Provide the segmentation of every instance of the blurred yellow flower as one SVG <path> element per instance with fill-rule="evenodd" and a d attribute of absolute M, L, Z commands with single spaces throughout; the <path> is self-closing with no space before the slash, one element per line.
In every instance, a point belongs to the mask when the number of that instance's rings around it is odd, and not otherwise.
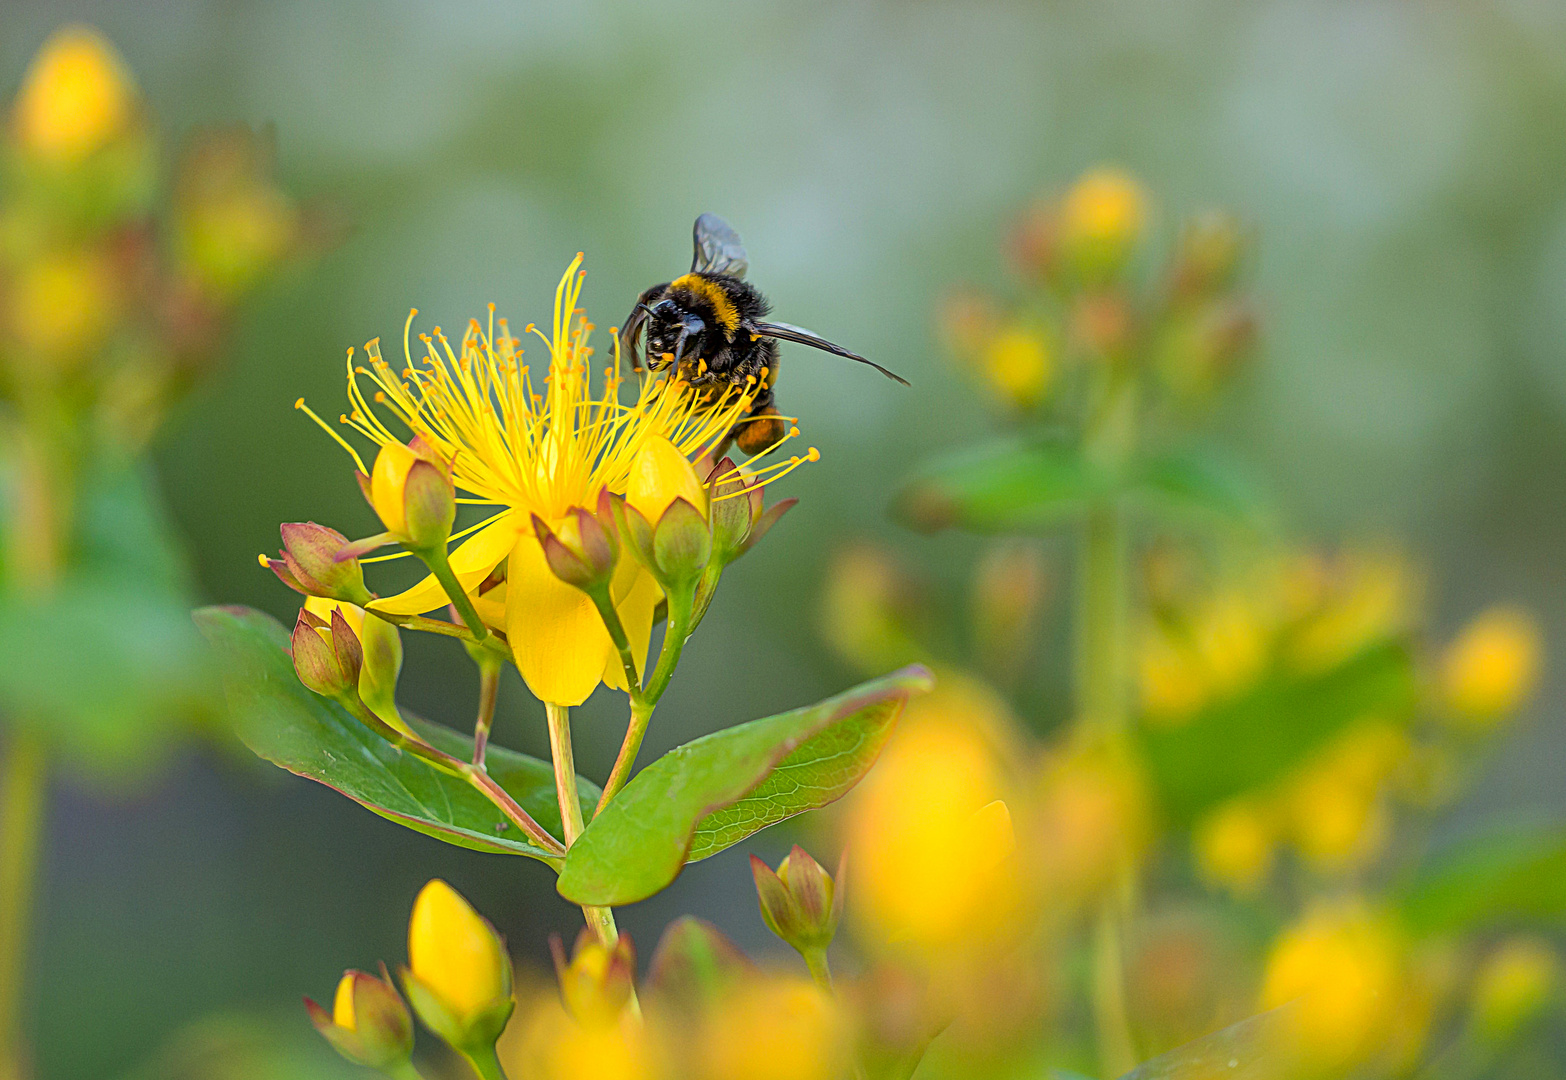
<path fill-rule="evenodd" d="M 1014 323 L 1001 329 L 987 341 L 979 356 L 979 369 L 991 391 L 1004 403 L 1020 410 L 1032 410 L 1043 401 L 1053 381 L 1054 360 L 1051 345 L 1040 328 L 1019 323 Z"/>
<path fill-rule="evenodd" d="M 1188 719 L 1207 702 L 1209 689 L 1204 665 L 1195 649 L 1186 641 L 1155 624 L 1149 624 L 1142 634 L 1136 658 L 1142 706 L 1147 720 L 1154 724 L 1172 724 Z"/>
<path fill-rule="evenodd" d="M 706 1019 L 696 1056 L 701 1076 L 708 1080 L 833 1080 L 844 1075 L 848 1065 L 847 1026 L 833 999 L 810 982 L 794 978 L 762 976 L 747 981 L 721 999 Z"/>
<path fill-rule="evenodd" d="M 1195 825 L 1193 840 L 1198 869 L 1207 880 L 1243 895 L 1253 894 L 1264 882 L 1272 867 L 1278 839 L 1276 824 L 1266 807 L 1249 801 L 1236 799 L 1223 804 Z"/>
<path fill-rule="evenodd" d="M 1317 907 L 1275 941 L 1266 965 L 1260 1009 L 1270 1009 L 1297 1002 L 1286 1018 L 1291 1051 L 1298 1059 L 1318 1066 L 1340 1066 L 1365 1061 L 1380 1051 L 1403 1006 L 1403 978 L 1399 945 L 1389 926 L 1356 901 Z"/>
<path fill-rule="evenodd" d="M 578 304 L 582 287 L 581 255 L 570 264 L 556 291 L 553 324 L 546 370 L 535 377 L 504 320 L 485 328 L 471 321 L 456 353 L 437 327 L 434 339 L 425 338 L 427 354 L 416 366 L 404 332 L 406 367 L 399 376 L 381 356 L 378 341 L 367 345 L 374 395 L 441 461 L 450 462 L 457 489 L 501 510 L 450 554 L 451 569 L 464 588 L 475 593 L 499 566 L 505 566 L 505 582 L 484 595 L 480 615 L 499 618 L 525 682 L 538 698 L 557 705 L 579 705 L 608 675 L 613 681 L 622 667 L 591 598 L 552 574 L 531 522 L 534 514 L 558 534 L 573 508 L 594 509 L 602 489 L 624 495 L 647 454 L 666 456 L 665 442 L 686 458 L 711 448 L 749 408 L 750 395 L 727 388 L 712 402 L 678 381 L 646 379 L 633 405 L 620 404 L 618 367 L 606 368 L 598 397 L 591 386 L 590 324 L 581 319 Z M 639 586 L 646 573 L 627 559 L 629 573 L 615 576 L 614 599 L 627 626 L 651 628 L 657 590 Z M 381 447 L 403 444 L 372 411 L 349 356 L 350 424 Z M 448 603 L 444 591 L 432 576 L 405 592 L 373 603 L 375 609 L 398 615 L 424 614 Z M 644 655 L 645 638 L 632 644 Z"/>
<path fill-rule="evenodd" d="M 27 263 L 19 271 L 7 295 L 7 321 L 20 346 L 36 360 L 62 367 L 70 367 L 101 345 L 114 324 L 119 305 L 119 286 L 111 263 L 101 252 L 80 249 L 52 252 Z"/>
<path fill-rule="evenodd" d="M 914 636 L 915 587 L 888 550 L 868 543 L 855 543 L 838 550 L 828 571 L 820 622 L 823 638 L 847 661 L 866 672 L 879 672 L 921 658 L 922 650 Z"/>
<path fill-rule="evenodd" d="M 469 1017 L 490 1008 L 510 994 L 510 964 L 498 934 L 459 893 L 442 879 L 432 879 L 418 894 L 410 920 L 408 935 L 409 967 L 414 978 L 456 1018 Z"/>
<path fill-rule="evenodd" d="M 1269 642 L 1268 628 L 1247 596 L 1238 590 L 1230 589 L 1220 593 L 1203 605 L 1196 615 L 1192 636 L 1195 647 L 1204 664 L 1209 682 L 1217 693 L 1224 696 L 1233 695 L 1256 679 L 1266 659 Z"/>
<path fill-rule="evenodd" d="M 1350 659 L 1367 648 L 1404 631 L 1418 599 L 1418 583 L 1406 561 L 1391 553 L 1384 552 L 1343 557 L 1338 571 L 1341 578 L 1317 612 L 1300 629 L 1293 644 L 1292 657 L 1298 667 L 1308 673 L 1326 671 Z"/>
<path fill-rule="evenodd" d="M 1129 174 L 1117 168 L 1101 167 L 1085 173 L 1067 193 L 1060 206 L 1059 225 L 1061 248 L 1081 252 L 1092 258 L 1118 258 L 1137 238 L 1146 223 L 1148 201 L 1144 188 Z"/>
<path fill-rule="evenodd" d="M 910 702 L 895 739 L 854 797 L 847 825 L 847 847 L 852 853 L 850 902 L 866 932 L 882 940 L 936 950 L 953 944 L 965 935 L 981 937 L 1004 906 L 1011 835 L 1004 805 L 992 805 L 1002 792 L 1002 775 L 990 744 L 980 732 L 1004 721 L 1003 706 L 979 685 L 955 677 L 942 679 L 933 693 Z"/>
<path fill-rule="evenodd" d="M 1484 960 L 1475 978 L 1472 993 L 1473 1020 L 1481 1034 L 1487 1038 L 1497 1040 L 1508 1038 L 1537 1014 L 1555 992 L 1560 981 L 1560 961 L 1553 947 L 1542 938 L 1521 936 L 1501 942 Z"/>
<path fill-rule="evenodd" d="M 511 1024 L 498 1047 L 500 1059 L 510 1076 L 541 1080 L 650 1080 L 663 1074 L 655 1040 L 647 1025 L 630 1017 L 611 1023 L 584 1023 L 570 1016 L 555 994 L 544 991 L 523 1002 L 521 1015 Z"/>
<path fill-rule="evenodd" d="M 1302 856 L 1323 872 L 1337 872 L 1361 865 L 1380 851 L 1389 831 L 1387 812 L 1376 788 L 1360 782 L 1355 777 L 1330 767 L 1310 768 L 1295 781 L 1287 797 L 1290 815 L 1291 834 Z"/>
<path fill-rule="evenodd" d="M 13 108 L 14 135 L 23 150 L 40 159 L 57 164 L 69 165 L 81 161 L 125 129 L 134 113 L 135 85 L 111 44 L 93 28 L 75 24 L 57 31 L 44 45 L 30 65 Z"/>
<path fill-rule="evenodd" d="M 1035 812 L 1033 847 L 1042 864 L 1043 886 L 1063 904 L 1087 901 L 1113 885 L 1141 855 L 1150 834 L 1150 807 L 1145 781 L 1122 747 L 1109 742 L 1069 747 L 1049 758 L 1042 773 Z"/>
<path fill-rule="evenodd" d="M 1439 675 L 1443 699 L 1459 722 L 1481 727 L 1518 707 L 1535 688 L 1541 661 L 1541 637 L 1536 621 L 1527 612 L 1515 607 L 1503 606 L 1490 609 L 1475 619 L 1446 650 Z"/>

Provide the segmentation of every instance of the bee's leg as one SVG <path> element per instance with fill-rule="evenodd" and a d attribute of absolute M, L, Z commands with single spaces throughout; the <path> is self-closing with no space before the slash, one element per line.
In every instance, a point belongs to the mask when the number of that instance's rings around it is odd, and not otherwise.
<path fill-rule="evenodd" d="M 740 450 L 750 457 L 760 456 L 774 448 L 787 434 L 787 425 L 774 406 L 773 392 L 769 389 L 758 397 L 746 417 L 737 422 L 729 435 Z"/>

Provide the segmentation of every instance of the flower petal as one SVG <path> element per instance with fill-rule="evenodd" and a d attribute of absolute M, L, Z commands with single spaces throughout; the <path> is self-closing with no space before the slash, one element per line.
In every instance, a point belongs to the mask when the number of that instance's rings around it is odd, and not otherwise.
<path fill-rule="evenodd" d="M 532 693 L 545 702 L 567 706 L 578 705 L 590 695 L 602 679 L 606 661 L 613 647 L 594 604 L 584 592 L 557 579 L 549 568 L 539 541 L 530 533 L 519 537 L 511 552 L 508 568 L 506 613 L 507 635 L 518 668 Z"/>
<path fill-rule="evenodd" d="M 505 559 L 516 544 L 518 534 L 522 527 L 520 515 L 513 511 L 503 514 L 464 541 L 449 557 L 450 566 L 462 587 L 471 592 Z M 367 607 L 394 615 L 421 615 L 445 606 L 450 602 L 434 575 L 429 575 L 415 586 L 394 596 L 372 601 Z"/>
<path fill-rule="evenodd" d="M 661 589 L 651 575 L 633 559 L 627 557 L 622 562 L 622 567 L 628 565 L 634 568 L 630 583 L 621 599 L 621 589 L 615 587 L 616 607 L 623 627 L 629 640 L 631 652 L 639 676 L 645 672 L 655 610 L 663 595 Z M 611 650 L 605 669 L 603 681 L 615 689 L 626 691 L 624 667 L 616 651 Z M 619 568 L 617 568 L 616 583 L 618 587 Z"/>

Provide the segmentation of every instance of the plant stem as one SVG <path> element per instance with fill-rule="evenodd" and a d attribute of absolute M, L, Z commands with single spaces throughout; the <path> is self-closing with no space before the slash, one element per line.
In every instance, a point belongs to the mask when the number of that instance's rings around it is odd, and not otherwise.
<path fill-rule="evenodd" d="M 1124 985 L 1124 967 L 1120 914 L 1111 901 L 1100 907 L 1094 931 L 1093 982 L 1092 993 L 1095 1027 L 1099 1050 L 1101 1071 L 1107 1076 L 1119 1076 L 1135 1067 L 1137 1061 L 1126 1008 Z"/>
<path fill-rule="evenodd" d="M 602 811 L 627 783 L 655 707 L 653 703 L 633 699 L 626 733 L 612 770 L 604 785 L 595 813 Z"/>
<path fill-rule="evenodd" d="M 474 1070 L 482 1080 L 508 1080 L 500 1064 L 493 1045 L 482 1048 L 465 1052 L 464 1056 L 472 1066 Z"/>
<path fill-rule="evenodd" d="M 491 653 L 482 653 L 474 657 L 479 669 L 480 679 L 480 697 L 478 714 L 475 722 L 472 764 L 476 769 L 484 770 L 487 744 L 494 716 L 502 667 L 502 662 Z"/>
<path fill-rule="evenodd" d="M 383 1070 L 384 1074 L 393 1080 L 425 1080 L 422 1074 L 413 1064 L 411 1060 L 391 1066 Z"/>
<path fill-rule="evenodd" d="M 462 587 L 450 567 L 446 549 L 443 544 L 433 548 L 416 552 L 443 588 L 453 606 L 476 641 L 483 642 L 489 635 L 488 627 L 483 623 L 466 592 Z"/>
<path fill-rule="evenodd" d="M 3 788 L 0 792 L 0 1077 L 22 1076 L 24 979 L 30 935 L 29 929 L 47 792 L 45 752 L 40 739 L 30 731 L 16 730 L 11 737 L 3 765 Z"/>
<path fill-rule="evenodd" d="M 1127 665 L 1125 642 L 1128 630 L 1126 612 L 1125 563 L 1127 554 L 1120 509 L 1111 502 L 1090 508 L 1083 530 L 1079 576 L 1078 646 L 1078 721 L 1094 730 L 1107 733 L 1122 732 L 1127 724 Z"/>
<path fill-rule="evenodd" d="M 592 599 L 597 609 L 620 659 L 628 693 L 634 705 L 641 698 L 640 679 L 627 635 L 613 602 L 609 586 L 605 584 L 587 591 L 587 595 Z"/>
<path fill-rule="evenodd" d="M 814 980 L 820 988 L 830 994 L 834 992 L 834 988 L 827 955 L 827 950 L 823 948 L 813 948 L 801 953 Z"/>
<path fill-rule="evenodd" d="M 691 630 L 692 614 L 692 598 L 671 598 L 668 619 L 658 659 L 643 691 L 631 695 L 631 713 L 622 745 L 597 805 L 597 812 L 601 812 L 628 782 L 654 710 L 671 679 Z"/>
<path fill-rule="evenodd" d="M 546 713 L 565 844 L 568 851 L 584 828 L 571 738 L 568 707 L 546 702 Z M 612 912 L 608 907 L 583 905 L 584 918 L 605 947 L 613 947 L 618 935 Z"/>
<path fill-rule="evenodd" d="M 392 615 L 371 607 L 366 609 L 371 614 L 402 628 L 456 638 L 466 643 L 485 648 L 505 659 L 511 656 L 503 636 L 490 629 L 482 640 L 476 639 L 465 625 L 423 616 Z"/>

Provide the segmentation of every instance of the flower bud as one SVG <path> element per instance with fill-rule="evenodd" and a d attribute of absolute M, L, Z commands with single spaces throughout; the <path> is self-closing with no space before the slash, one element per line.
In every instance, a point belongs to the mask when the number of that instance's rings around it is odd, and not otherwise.
<path fill-rule="evenodd" d="M 395 702 L 395 692 L 403 657 L 399 630 L 395 625 L 379 617 L 369 617 L 363 608 L 345 602 L 318 597 L 308 597 L 302 610 L 329 627 L 334 615 L 340 616 L 359 643 L 362 658 L 357 685 L 358 697 L 369 709 L 390 726 L 408 735 L 413 734 L 401 717 Z"/>
<path fill-rule="evenodd" d="M 69 166 L 80 162 L 124 131 L 134 115 L 135 86 L 111 44 L 96 31 L 80 24 L 62 29 L 50 38 L 31 63 L 13 108 L 13 130 L 19 145 L 32 157 L 52 164 Z"/>
<path fill-rule="evenodd" d="M 316 1029 L 348 1061 L 374 1069 L 387 1070 L 410 1061 L 413 1045 L 412 1020 L 407 1008 L 388 978 L 383 965 L 381 978 L 356 970 L 345 971 L 338 986 L 333 1010 L 329 1012 L 307 997 L 305 1006 Z"/>
<path fill-rule="evenodd" d="M 1180 237 L 1173 273 L 1173 291 L 1177 298 L 1188 299 L 1211 294 L 1231 284 L 1244 249 L 1244 237 L 1240 224 L 1231 214 L 1212 211 L 1195 216 L 1185 224 Z"/>
<path fill-rule="evenodd" d="M 441 466 L 420 455 L 414 448 L 397 443 L 387 443 L 378 453 L 368 484 L 368 498 L 388 532 L 412 549 L 427 550 L 444 544 L 449 537 L 455 517 L 455 490 L 448 472 Z"/>
<path fill-rule="evenodd" d="M 636 968 L 635 950 L 628 935 L 620 933 L 613 947 L 606 947 L 589 928 L 584 928 L 577 938 L 570 961 L 566 961 L 562 944 L 558 936 L 551 938 L 551 948 L 564 1005 L 578 1023 L 596 1026 L 611 1024 L 618 1019 L 633 993 Z"/>
<path fill-rule="evenodd" d="M 979 373 L 991 394 L 1001 403 L 1019 411 L 1031 411 L 1043 402 L 1053 382 L 1055 365 L 1051 343 L 1040 328 L 1022 323 L 1015 323 L 1002 328 L 985 343 L 976 358 Z"/>
<path fill-rule="evenodd" d="M 536 514 L 532 516 L 533 527 L 551 571 L 564 582 L 586 591 L 609 586 L 619 557 L 618 539 L 606 490 L 599 501 L 602 517 L 581 507 L 573 508 L 556 533 Z"/>
<path fill-rule="evenodd" d="M 793 498 L 781 501 L 768 510 L 764 508 L 763 485 L 748 478 L 735 467 L 732 459 L 725 457 L 711 471 L 709 482 L 709 516 L 712 534 L 712 561 L 720 566 L 726 566 L 752 548 L 765 534 L 798 500 Z"/>
<path fill-rule="evenodd" d="M 429 1029 L 458 1050 L 468 1052 L 493 1046 L 512 1010 L 512 966 L 499 934 L 449 885 L 441 879 L 431 879 L 416 899 L 409 927 L 409 966 L 402 971 L 403 985 L 414 1010 Z"/>
<path fill-rule="evenodd" d="M 708 510 L 707 493 L 690 461 L 664 436 L 655 436 L 648 439 L 638 452 L 632 464 L 625 500 L 649 522 L 657 524 L 675 501 L 684 499 L 704 521 Z"/>
<path fill-rule="evenodd" d="M 840 861 L 837 882 L 807 853 L 796 844 L 774 872 L 757 856 L 750 857 L 763 919 L 771 931 L 803 954 L 823 951 L 830 945 L 841 916 L 845 891 L 840 887 L 844 866 Z"/>
<path fill-rule="evenodd" d="M 281 524 L 283 547 L 277 560 L 261 556 L 261 564 L 272 570 L 285 585 L 305 595 L 333 599 L 363 607 L 372 598 L 365 586 L 361 567 L 357 559 L 349 558 L 339 561 L 337 555 L 350 544 L 347 538 L 333 529 L 311 522 Z"/>
<path fill-rule="evenodd" d="M 361 643 L 340 609 L 331 610 L 329 621 L 304 608 L 300 611 L 292 636 L 292 652 L 295 669 L 302 683 L 310 690 L 332 699 L 356 698 L 363 660 Z"/>
<path fill-rule="evenodd" d="M 683 497 L 676 497 L 654 524 L 626 499 L 613 499 L 612 509 L 619 531 L 638 559 L 666 592 L 679 592 L 692 587 L 712 557 L 713 539 L 711 528 L 702 511 Z"/>

